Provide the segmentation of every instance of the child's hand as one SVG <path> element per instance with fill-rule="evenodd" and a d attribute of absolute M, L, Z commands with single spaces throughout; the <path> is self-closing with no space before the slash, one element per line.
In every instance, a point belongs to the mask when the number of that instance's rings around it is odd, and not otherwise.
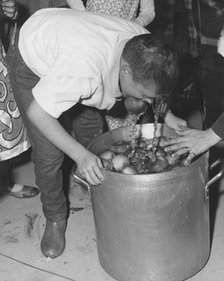
<path fill-rule="evenodd" d="M 168 127 L 176 131 L 177 133 L 186 129 L 187 127 L 187 122 L 184 120 L 175 116 L 171 111 L 168 111 L 164 119 L 165 122 Z"/>
<path fill-rule="evenodd" d="M 2 2 L 2 6 L 4 14 L 8 17 L 12 19 L 14 19 L 15 18 L 17 14 L 17 10 L 16 1 L 14 0 L 3 0 Z"/>
<path fill-rule="evenodd" d="M 103 175 L 100 169 L 100 168 L 104 167 L 102 165 L 102 163 L 99 157 L 87 150 L 85 150 L 85 151 L 82 155 L 81 159 L 77 160 L 76 160 L 78 167 L 78 173 L 86 179 L 90 184 L 95 185 L 100 184 L 103 180 Z"/>

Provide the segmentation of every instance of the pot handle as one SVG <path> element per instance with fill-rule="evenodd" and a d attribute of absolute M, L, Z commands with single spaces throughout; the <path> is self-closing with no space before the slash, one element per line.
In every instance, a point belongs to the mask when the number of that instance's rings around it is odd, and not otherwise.
<path fill-rule="evenodd" d="M 72 175 L 74 179 L 75 179 L 81 183 L 87 188 L 89 196 L 90 196 L 90 186 L 88 182 L 83 179 L 75 173 L 75 170 L 73 170 Z"/>
<path fill-rule="evenodd" d="M 205 187 L 205 201 L 208 201 L 209 197 L 209 187 L 215 182 L 221 178 L 224 174 L 224 169 L 221 159 L 218 159 L 210 165 L 210 170 L 214 169 L 216 166 L 220 164 L 221 166 L 220 171 L 212 178 L 208 181 Z"/>

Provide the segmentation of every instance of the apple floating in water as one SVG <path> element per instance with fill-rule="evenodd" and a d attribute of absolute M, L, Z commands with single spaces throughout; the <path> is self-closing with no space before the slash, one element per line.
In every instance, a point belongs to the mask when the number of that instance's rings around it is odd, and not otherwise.
<path fill-rule="evenodd" d="M 122 171 L 122 170 L 126 164 L 127 165 L 129 162 L 129 161 L 128 157 L 122 154 L 119 154 L 115 156 L 112 160 L 113 167 L 114 167 L 116 171 Z"/>

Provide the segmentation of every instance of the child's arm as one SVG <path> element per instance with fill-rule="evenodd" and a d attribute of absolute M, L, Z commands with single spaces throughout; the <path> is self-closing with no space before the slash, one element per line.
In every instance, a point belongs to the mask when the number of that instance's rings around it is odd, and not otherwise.
<path fill-rule="evenodd" d="M 174 130 L 178 133 L 178 131 L 180 131 L 187 127 L 187 122 L 184 120 L 180 118 L 175 116 L 170 110 L 168 110 L 165 115 L 164 120 L 164 121 L 168 127 L 173 129 Z"/>
<path fill-rule="evenodd" d="M 70 8 L 76 10 L 84 10 L 82 11 L 86 10 L 82 0 L 66 0 L 67 3 Z"/>
<path fill-rule="evenodd" d="M 144 27 L 151 23 L 153 20 L 155 16 L 155 11 L 154 0 L 141 0 L 140 3 L 140 11 L 138 16 L 135 20 L 135 22 Z"/>
<path fill-rule="evenodd" d="M 30 120 L 35 127 L 52 143 L 71 158 L 77 163 L 80 174 L 91 184 L 99 184 L 103 180 L 103 176 L 100 168 L 102 165 L 100 158 L 95 155 L 83 147 L 83 146 L 67 133 L 58 121 L 58 120 L 50 115 L 40 107 L 36 100 L 33 100 L 28 109 L 27 115 Z"/>

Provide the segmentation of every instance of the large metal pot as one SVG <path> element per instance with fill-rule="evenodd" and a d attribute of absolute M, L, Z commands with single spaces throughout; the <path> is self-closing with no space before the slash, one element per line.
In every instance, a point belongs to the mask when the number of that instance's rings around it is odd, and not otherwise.
<path fill-rule="evenodd" d="M 208 188 L 208 155 L 205 153 L 188 166 L 175 170 L 163 173 L 144 175 L 127 175 L 111 172 L 103 169 L 104 179 L 102 184 L 95 186 L 90 186 L 84 182 L 90 190 L 95 222 L 96 237 L 99 259 L 104 270 L 115 279 L 122 281 L 180 281 L 190 277 L 199 271 L 206 263 L 209 257 L 210 251 Z M 130 141 L 132 127 L 125 127 L 108 132 L 94 139 L 89 147 L 91 151 L 98 154 L 109 148 L 115 142 L 122 140 Z M 153 124 L 138 125 L 138 133 L 145 137 L 152 138 L 154 129 Z M 159 124 L 157 135 L 173 136 L 173 132 Z"/>

